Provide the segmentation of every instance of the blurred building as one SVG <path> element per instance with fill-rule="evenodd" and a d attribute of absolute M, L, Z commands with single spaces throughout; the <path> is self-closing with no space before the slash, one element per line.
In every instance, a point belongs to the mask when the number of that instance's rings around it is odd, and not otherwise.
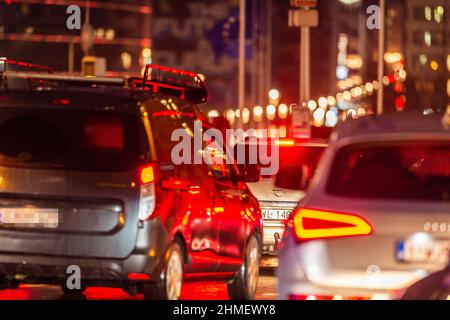
<path fill-rule="evenodd" d="M 334 49 L 332 58 L 334 58 L 333 64 L 333 69 L 335 73 L 330 79 L 330 87 L 333 87 L 340 91 L 354 87 L 363 83 L 363 73 L 369 70 L 371 65 L 372 53 L 368 49 L 366 41 L 368 37 L 368 30 L 366 26 L 367 15 L 365 13 L 365 9 L 362 5 L 362 1 L 346 1 L 340 0 L 338 1 L 331 1 L 329 10 L 336 16 L 331 21 L 330 47 Z"/>
<path fill-rule="evenodd" d="M 66 21 L 69 16 L 66 11 L 70 5 L 77 5 L 81 7 L 83 25 L 87 15 L 87 8 L 89 1 L 73 0 L 46 1 L 32 0 L 0 1 L 0 56 L 5 56 L 11 59 L 24 60 L 51 66 L 59 71 L 66 71 L 72 69 L 79 71 L 83 53 L 81 47 L 81 30 L 69 30 L 66 25 Z M 144 61 L 151 62 L 151 21 L 152 11 L 151 0 L 106 1 L 92 0 L 90 4 L 90 22 L 95 33 L 92 50 L 88 54 L 106 58 L 107 70 L 119 72 L 140 72 Z"/>
<path fill-rule="evenodd" d="M 224 1 L 218 0 L 192 0 L 188 1 L 170 0 L 154 0 L 153 38 L 154 42 L 154 59 L 156 63 L 194 71 L 205 75 L 210 97 L 209 105 L 222 112 L 230 108 L 237 108 L 239 40 L 239 0 Z M 272 52 L 271 35 L 271 11 L 273 0 L 247 0 L 246 47 L 246 106 L 253 105 L 267 99 L 267 94 L 270 88 Z"/>
<path fill-rule="evenodd" d="M 376 68 L 374 64 L 376 48 L 376 32 L 370 32 L 366 27 L 365 1 L 359 0 L 319 0 L 318 4 L 319 16 L 319 28 L 311 28 L 311 98 L 316 99 L 333 95 L 340 91 L 360 84 L 364 81 L 371 81 L 376 79 Z M 299 38 L 299 29 L 287 27 L 287 13 L 290 7 L 288 0 L 277 4 L 277 12 L 274 33 L 274 78 L 279 83 L 275 83 L 283 93 L 288 102 L 296 102 L 298 98 Z M 371 44 L 375 38 L 375 47 Z"/>
<path fill-rule="evenodd" d="M 237 106 L 236 96 L 237 82 L 238 15 L 238 7 L 230 1 L 203 1 L 154 0 L 154 18 L 152 26 L 154 45 L 153 49 L 155 63 L 174 67 L 200 73 L 205 75 L 211 103 L 220 111 L 226 106 L 232 107 Z"/>
<path fill-rule="evenodd" d="M 449 17 L 450 9 L 450 0 L 404 0 L 406 11 L 406 40 L 404 53 L 408 72 L 409 83 L 408 100 L 413 101 L 416 108 L 425 109 L 429 108 L 435 110 L 444 110 L 450 102 L 450 48 L 449 44 L 450 38 L 450 21 Z"/>

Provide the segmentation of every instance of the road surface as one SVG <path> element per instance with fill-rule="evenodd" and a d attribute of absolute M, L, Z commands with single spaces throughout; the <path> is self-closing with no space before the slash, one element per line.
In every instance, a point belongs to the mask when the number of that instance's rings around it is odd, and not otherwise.
<path fill-rule="evenodd" d="M 40 285 L 23 285 L 15 290 L 10 290 L 0 291 L 0 300 L 60 300 L 65 298 L 62 293 L 59 287 Z M 222 283 L 202 283 L 200 284 L 187 284 L 183 287 L 182 296 L 182 300 L 224 300 L 228 299 L 226 285 Z M 102 288 L 88 288 L 85 294 L 86 299 L 91 300 L 124 300 L 143 299 L 142 295 L 138 295 L 134 298 L 120 289 Z M 277 283 L 276 278 L 272 275 L 264 275 L 260 277 L 257 300 L 272 300 L 277 299 Z"/>

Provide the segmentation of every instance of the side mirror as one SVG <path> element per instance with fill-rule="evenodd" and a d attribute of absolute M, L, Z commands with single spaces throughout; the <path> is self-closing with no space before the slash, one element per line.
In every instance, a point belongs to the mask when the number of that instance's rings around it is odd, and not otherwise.
<path fill-rule="evenodd" d="M 239 169 L 244 178 L 245 182 L 252 183 L 256 183 L 260 181 L 261 171 L 260 166 L 256 164 L 247 164 L 245 165 L 239 166 Z"/>
<path fill-rule="evenodd" d="M 311 178 L 310 169 L 306 166 L 299 166 L 297 167 L 289 167 L 281 168 L 278 173 L 276 177 L 275 185 L 280 188 L 301 191 L 306 191 L 309 185 Z"/>

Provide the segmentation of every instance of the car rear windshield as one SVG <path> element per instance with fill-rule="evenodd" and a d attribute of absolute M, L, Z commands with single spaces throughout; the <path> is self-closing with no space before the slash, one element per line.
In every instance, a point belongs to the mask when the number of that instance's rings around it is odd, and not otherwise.
<path fill-rule="evenodd" d="M 347 197 L 360 198 L 401 200 L 450 201 L 450 142 L 446 141 L 438 142 L 403 142 L 371 144 L 361 144 L 349 146 L 342 149 L 337 153 L 327 187 L 327 192 L 333 195 Z"/>
<path fill-rule="evenodd" d="M 279 169 L 288 168 L 296 168 L 300 167 L 305 166 L 310 169 L 311 175 L 314 173 L 321 158 L 324 152 L 325 147 L 317 146 L 304 146 L 297 145 L 288 147 L 282 146 L 279 147 Z M 263 163 L 268 163 L 268 159 L 263 156 L 261 160 L 263 160 L 262 164 Z M 275 174 L 271 176 L 263 176 L 263 178 L 274 178 Z M 268 151 L 270 157 L 270 147 Z"/>
<path fill-rule="evenodd" d="M 74 110 L 42 109 L 20 109 L 0 108 L 0 166 L 24 168 L 46 168 L 82 171 L 97 171 L 116 172 L 130 170 L 140 161 L 138 118 L 131 115 L 112 114 Z"/>

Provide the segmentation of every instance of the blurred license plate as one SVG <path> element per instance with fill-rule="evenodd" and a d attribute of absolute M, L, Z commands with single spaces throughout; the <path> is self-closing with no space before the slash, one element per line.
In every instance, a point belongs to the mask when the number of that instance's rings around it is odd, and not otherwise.
<path fill-rule="evenodd" d="M 263 209 L 262 211 L 264 220 L 284 220 L 288 219 L 292 211 L 290 210 L 285 210 L 267 209 Z"/>
<path fill-rule="evenodd" d="M 57 228 L 59 225 L 59 209 L 29 208 L 0 208 L 0 226 L 9 227 L 36 228 Z"/>
<path fill-rule="evenodd" d="M 397 251 L 396 255 L 398 260 L 403 262 L 418 263 L 446 263 L 449 261 L 450 243 L 449 241 L 430 241 L 423 243 L 418 244 L 411 241 L 404 241 L 398 243 L 397 247 Z"/>

